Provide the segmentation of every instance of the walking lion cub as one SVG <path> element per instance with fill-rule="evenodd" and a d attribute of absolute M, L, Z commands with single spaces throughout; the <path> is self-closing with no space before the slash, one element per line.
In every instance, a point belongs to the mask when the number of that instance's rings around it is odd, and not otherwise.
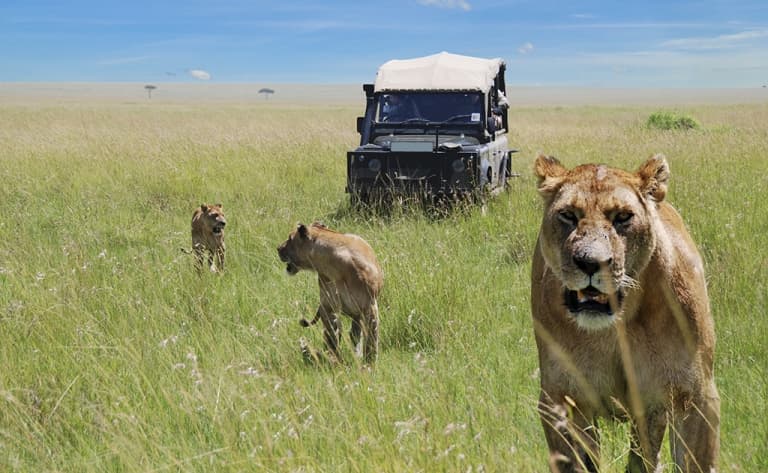
<path fill-rule="evenodd" d="M 325 342 L 335 360 L 340 360 L 338 345 L 340 340 L 341 326 L 336 314 L 341 311 L 352 319 L 350 337 L 355 348 L 363 338 L 363 359 L 367 362 L 374 362 L 378 352 L 379 314 L 377 299 L 383 285 L 383 274 L 375 255 L 368 243 L 357 235 L 336 232 L 315 221 L 310 227 L 300 223 L 289 235 L 287 240 L 278 247 L 279 258 L 287 265 L 286 270 L 289 275 L 295 275 L 301 270 L 315 271 L 319 278 L 320 304 L 312 321 L 300 320 L 303 326 L 313 325 L 319 320 L 323 322 Z"/>

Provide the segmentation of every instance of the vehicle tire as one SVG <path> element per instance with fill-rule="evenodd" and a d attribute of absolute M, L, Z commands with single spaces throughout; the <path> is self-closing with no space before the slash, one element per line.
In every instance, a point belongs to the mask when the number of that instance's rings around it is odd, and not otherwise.
<path fill-rule="evenodd" d="M 350 204 L 355 208 L 361 208 L 367 206 L 370 202 L 370 198 L 368 192 L 361 191 L 357 192 L 350 192 Z"/>

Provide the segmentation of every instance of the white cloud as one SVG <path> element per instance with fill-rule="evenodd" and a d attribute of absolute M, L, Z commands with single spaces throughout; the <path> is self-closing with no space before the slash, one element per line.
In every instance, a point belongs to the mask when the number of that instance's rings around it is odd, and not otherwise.
<path fill-rule="evenodd" d="M 518 53 L 524 55 L 528 54 L 534 50 L 534 47 L 532 43 L 528 42 L 526 42 L 517 49 Z"/>
<path fill-rule="evenodd" d="M 201 80 L 210 80 L 211 76 L 212 75 L 208 72 L 204 70 L 198 69 L 192 69 L 188 71 L 189 75 L 190 75 L 195 78 Z"/>
<path fill-rule="evenodd" d="M 471 10 L 471 5 L 467 1 L 463 0 L 418 0 L 420 4 L 427 6 L 433 6 L 441 8 L 452 9 L 461 9 L 467 11 Z"/>
<path fill-rule="evenodd" d="M 684 38 L 666 41 L 661 44 L 661 46 L 669 49 L 690 50 L 705 50 L 722 49 L 740 46 L 749 41 L 757 39 L 768 38 L 768 30 L 751 30 L 734 34 L 715 36 L 717 37 L 704 37 Z"/>

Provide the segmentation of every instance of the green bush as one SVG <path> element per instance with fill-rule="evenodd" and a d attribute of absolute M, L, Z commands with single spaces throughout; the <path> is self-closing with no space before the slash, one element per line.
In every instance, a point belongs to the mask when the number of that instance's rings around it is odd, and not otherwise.
<path fill-rule="evenodd" d="M 646 125 L 648 128 L 665 130 L 683 130 L 700 129 L 701 127 L 700 123 L 692 117 L 668 111 L 660 111 L 652 114 L 647 120 Z"/>

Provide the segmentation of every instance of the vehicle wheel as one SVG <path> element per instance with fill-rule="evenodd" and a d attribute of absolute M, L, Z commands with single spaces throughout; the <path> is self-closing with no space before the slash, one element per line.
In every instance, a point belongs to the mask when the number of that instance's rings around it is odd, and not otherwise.
<path fill-rule="evenodd" d="M 360 208 L 368 205 L 370 201 L 369 193 L 365 192 L 351 192 L 350 195 L 350 201 L 351 205 L 355 208 Z"/>

